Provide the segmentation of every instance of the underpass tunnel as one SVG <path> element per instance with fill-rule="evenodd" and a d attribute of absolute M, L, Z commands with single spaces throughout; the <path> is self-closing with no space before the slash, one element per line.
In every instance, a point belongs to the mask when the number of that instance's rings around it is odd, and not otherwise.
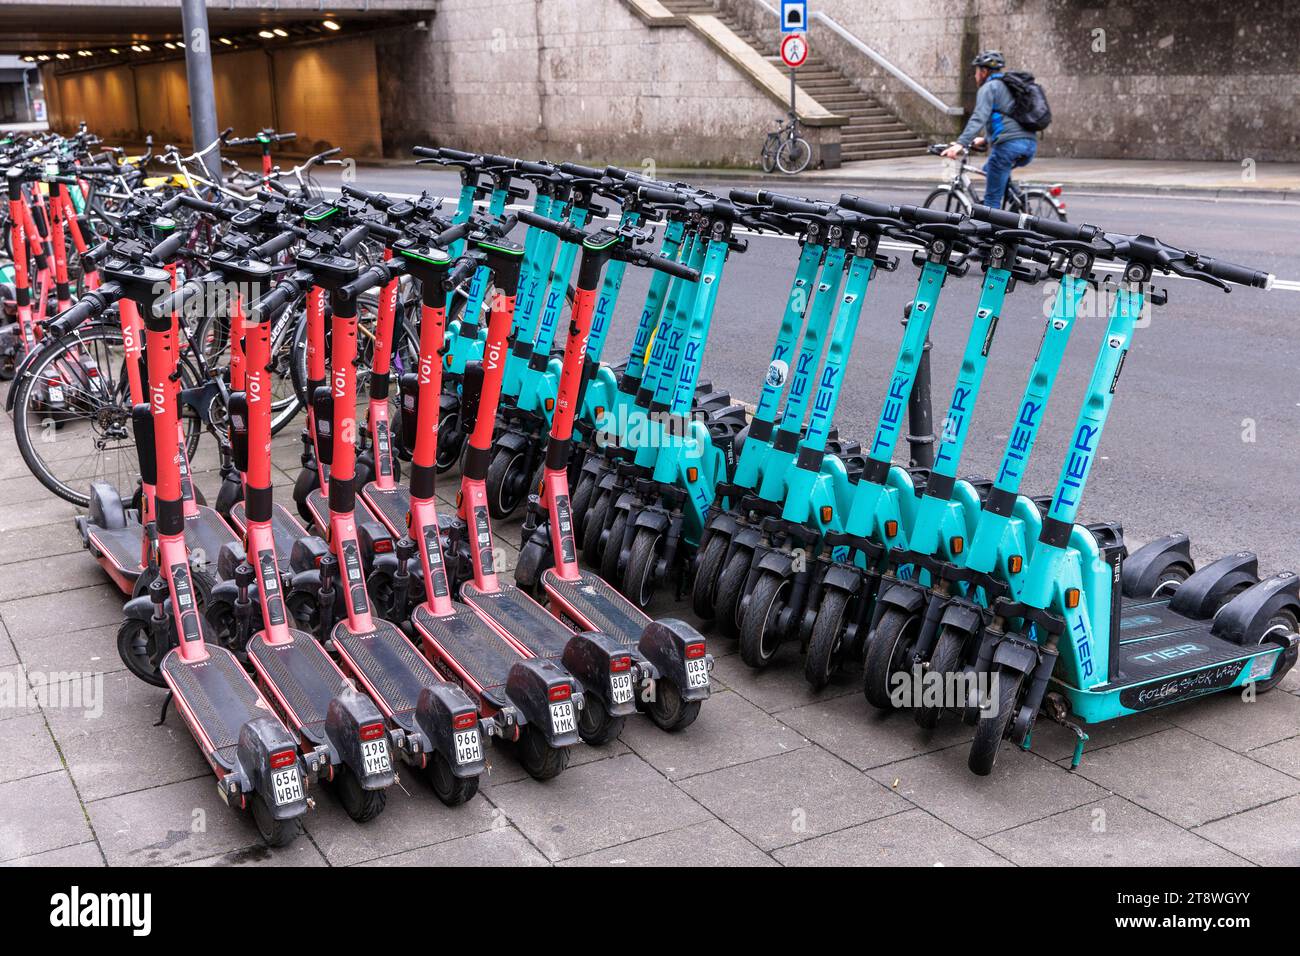
<path fill-rule="evenodd" d="M 271 10 L 251 0 L 228 0 L 208 7 L 218 128 L 234 127 L 236 136 L 249 136 L 266 127 L 298 133 L 295 141 L 276 145 L 276 156 L 304 156 L 338 146 L 346 157 L 367 158 L 383 156 L 385 107 L 381 98 L 380 49 L 427 30 L 433 14 L 430 4 L 405 0 L 353 0 L 336 7 L 284 0 Z M 82 121 L 109 143 L 141 143 L 151 134 L 157 150 L 166 144 L 193 147 L 180 6 L 77 4 L 76 17 L 40 2 L 0 6 L 0 53 L 15 54 L 40 69 L 50 128 L 62 132 L 74 131 Z"/>

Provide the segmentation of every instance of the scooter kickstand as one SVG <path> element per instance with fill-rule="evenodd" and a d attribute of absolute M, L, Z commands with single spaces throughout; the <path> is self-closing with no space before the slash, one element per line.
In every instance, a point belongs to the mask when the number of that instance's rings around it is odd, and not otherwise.
<path fill-rule="evenodd" d="M 173 693 L 169 690 L 165 697 L 161 708 L 159 717 L 153 726 L 157 727 L 163 725 L 166 719 L 167 713 L 173 698 Z"/>

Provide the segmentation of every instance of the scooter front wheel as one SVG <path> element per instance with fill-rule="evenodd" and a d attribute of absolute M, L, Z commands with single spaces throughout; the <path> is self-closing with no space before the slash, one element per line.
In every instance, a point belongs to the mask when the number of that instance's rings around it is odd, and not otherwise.
<path fill-rule="evenodd" d="M 960 671 L 962 664 L 962 651 L 966 641 L 966 633 L 950 627 L 945 627 L 939 637 L 929 661 L 928 674 L 938 676 L 930 679 L 940 681 L 942 687 L 948 688 L 948 675 Z M 914 719 L 918 726 L 924 729 L 933 729 L 940 720 L 944 708 L 926 703 L 927 697 L 924 693 L 914 711 Z M 962 702 L 953 701 L 953 706 L 960 706 Z"/>
<path fill-rule="evenodd" d="M 359 823 L 371 820 L 378 816 L 386 806 L 387 791 L 383 789 L 375 790 L 367 790 L 362 787 L 359 779 L 349 766 L 344 765 L 339 767 L 337 776 L 333 782 L 333 788 L 344 810 L 352 820 Z"/>
<path fill-rule="evenodd" d="M 159 687 L 167 686 L 159 668 L 153 662 L 162 656 L 155 653 L 155 638 L 154 628 L 146 621 L 128 619 L 121 624 L 117 637 L 117 646 L 119 655 L 124 664 L 133 675 L 149 684 Z"/>
<path fill-rule="evenodd" d="M 486 481 L 490 516 L 496 520 L 504 520 L 511 516 L 526 499 L 529 492 L 529 477 L 527 473 L 527 457 L 524 453 L 502 448 L 493 457 L 487 472 Z"/>
<path fill-rule="evenodd" d="M 656 573 L 663 536 L 660 532 L 651 528 L 642 528 L 637 530 L 634 536 L 627 565 L 624 593 L 640 608 L 644 608 L 650 604 L 658 587 L 659 581 Z"/>
<path fill-rule="evenodd" d="M 892 607 L 884 613 L 868 638 L 868 647 L 864 663 L 863 690 L 866 700 L 873 706 L 882 710 L 893 710 L 896 706 L 891 694 L 891 686 L 896 672 L 907 674 L 910 670 L 910 657 L 920 625 L 919 616 Z"/>
<path fill-rule="evenodd" d="M 692 598 L 693 608 L 698 616 L 706 620 L 713 619 L 715 612 L 715 602 L 719 579 L 728 548 L 728 538 L 714 533 L 700 555 L 692 590 Z"/>
<path fill-rule="evenodd" d="M 287 847 L 302 833 L 302 821 L 298 816 L 287 820 L 275 820 L 262 794 L 255 794 L 251 803 L 251 811 L 260 836 L 267 845 L 274 848 Z"/>
<path fill-rule="evenodd" d="M 630 598 L 633 597 L 628 591 L 619 572 L 622 554 L 622 546 L 627 520 L 627 511 L 619 511 L 613 519 L 601 550 L 600 561 L 600 574 L 607 582 Z"/>
<path fill-rule="evenodd" d="M 753 588 L 741 619 L 739 648 L 742 660 L 749 666 L 756 669 L 765 668 L 773 659 L 781 642 L 779 619 L 784 599 L 792 588 L 792 582 L 786 577 L 768 572 L 761 575 Z"/>
<path fill-rule="evenodd" d="M 991 773 L 1000 747 L 1016 714 L 1024 674 L 1002 668 L 995 675 L 997 691 L 996 711 L 982 713 L 977 724 L 968 759 L 968 767 L 975 775 L 986 776 Z"/>
<path fill-rule="evenodd" d="M 590 566 L 599 567 L 602 561 L 603 553 L 601 538 L 610 505 L 611 497 L 609 492 L 596 491 L 593 496 L 588 514 L 585 516 L 583 526 L 582 553 L 584 561 Z"/>
<path fill-rule="evenodd" d="M 440 752 L 435 752 L 426 769 L 430 784 L 437 798 L 446 806 L 457 806 L 465 803 L 477 793 L 479 781 L 477 776 L 462 778 L 454 775 L 446 757 Z"/>
<path fill-rule="evenodd" d="M 442 474 L 451 469 L 458 462 L 466 437 L 459 401 L 451 396 L 443 396 L 440 411 L 439 431 L 435 463 L 437 473 Z"/>
<path fill-rule="evenodd" d="M 825 592 L 814 623 L 805 658 L 805 677 L 813 689 L 819 691 L 826 687 L 842 667 L 845 647 L 845 635 L 850 598 L 848 594 L 838 589 L 828 588 Z"/>
<path fill-rule="evenodd" d="M 719 628 L 723 633 L 733 637 L 738 634 L 738 623 L 739 609 L 749 571 L 749 566 L 752 554 L 748 549 L 740 548 L 735 551 L 724 567 L 719 577 L 716 592 L 716 603 L 715 618 Z"/>

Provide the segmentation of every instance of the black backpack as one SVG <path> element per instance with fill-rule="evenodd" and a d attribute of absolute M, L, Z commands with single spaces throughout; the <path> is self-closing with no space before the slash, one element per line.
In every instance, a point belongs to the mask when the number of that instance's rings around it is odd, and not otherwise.
<path fill-rule="evenodd" d="M 1035 81 L 1032 73 L 1021 71 L 1008 71 L 999 76 L 1011 94 L 1014 104 L 1010 116 L 1028 131 L 1035 132 L 1048 128 L 1052 118 L 1051 110 L 1042 86 Z"/>

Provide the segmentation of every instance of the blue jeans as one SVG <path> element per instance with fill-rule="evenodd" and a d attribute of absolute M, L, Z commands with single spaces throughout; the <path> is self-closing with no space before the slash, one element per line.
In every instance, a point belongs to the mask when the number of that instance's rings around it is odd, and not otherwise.
<path fill-rule="evenodd" d="M 983 201 L 985 206 L 995 209 L 1001 208 L 1012 169 L 1030 164 L 1036 153 L 1037 142 L 1035 138 L 1020 138 L 991 146 L 989 156 L 984 168 L 986 175 L 986 189 Z"/>

